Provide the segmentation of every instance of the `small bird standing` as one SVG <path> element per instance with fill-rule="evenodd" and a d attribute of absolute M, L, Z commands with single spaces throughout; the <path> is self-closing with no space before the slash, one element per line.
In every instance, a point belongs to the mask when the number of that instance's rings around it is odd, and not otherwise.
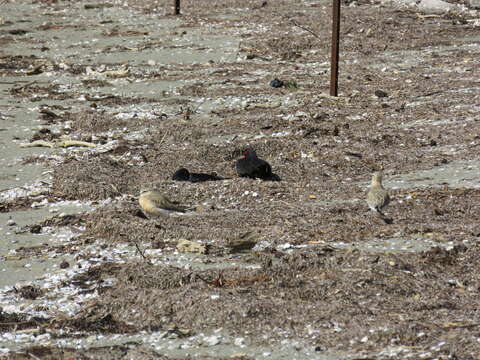
<path fill-rule="evenodd" d="M 386 222 L 391 224 L 392 220 L 387 218 L 382 211 L 384 209 L 389 205 L 390 199 L 389 195 L 386 189 L 383 187 L 382 183 L 383 171 L 376 171 L 372 176 L 371 186 L 367 194 L 367 203 L 370 209 L 378 214 Z"/>
<path fill-rule="evenodd" d="M 237 160 L 235 165 L 237 173 L 240 177 L 244 177 L 266 179 L 272 179 L 272 170 L 270 164 L 263 159 L 259 159 L 255 151 L 252 147 L 247 147 L 243 152 L 244 157 Z"/>
<path fill-rule="evenodd" d="M 147 215 L 154 216 L 168 216 L 174 213 L 183 213 L 188 209 L 171 201 L 163 194 L 157 190 L 142 188 L 140 193 L 139 202 L 142 209 Z"/>
<path fill-rule="evenodd" d="M 194 183 L 198 182 L 211 181 L 224 180 L 223 178 L 219 177 L 215 174 L 195 173 L 191 173 L 185 168 L 181 168 L 174 173 L 172 177 L 172 180 L 181 181 L 188 181 Z"/>

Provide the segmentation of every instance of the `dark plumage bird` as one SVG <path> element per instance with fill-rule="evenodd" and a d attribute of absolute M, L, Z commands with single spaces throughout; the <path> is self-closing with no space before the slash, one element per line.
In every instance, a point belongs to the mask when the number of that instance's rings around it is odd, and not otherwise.
<path fill-rule="evenodd" d="M 178 170 L 173 174 L 172 179 L 178 181 L 189 181 L 193 183 L 199 182 L 210 181 L 224 180 L 224 179 L 214 174 L 196 173 L 190 173 L 186 168 L 182 168 Z"/>
<path fill-rule="evenodd" d="M 236 170 L 239 176 L 241 177 L 258 178 L 266 180 L 269 180 L 273 178 L 272 170 L 270 164 L 263 159 L 259 159 L 255 151 L 252 147 L 247 147 L 243 152 L 243 157 L 236 161 Z"/>

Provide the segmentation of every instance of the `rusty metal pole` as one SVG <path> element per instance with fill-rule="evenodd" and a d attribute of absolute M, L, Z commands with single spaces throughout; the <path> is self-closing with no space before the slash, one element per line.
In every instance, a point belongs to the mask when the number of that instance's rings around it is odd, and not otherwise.
<path fill-rule="evenodd" d="M 179 15 L 180 13 L 180 0 L 174 0 L 174 15 Z"/>
<path fill-rule="evenodd" d="M 332 36 L 331 59 L 331 70 L 330 93 L 331 96 L 338 96 L 338 73 L 339 51 L 339 46 L 340 24 L 340 0 L 333 0 L 332 9 Z"/>

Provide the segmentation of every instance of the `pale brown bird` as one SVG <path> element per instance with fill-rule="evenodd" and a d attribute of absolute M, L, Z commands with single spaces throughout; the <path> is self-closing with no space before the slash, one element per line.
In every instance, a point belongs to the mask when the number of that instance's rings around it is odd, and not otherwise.
<path fill-rule="evenodd" d="M 183 213 L 188 209 L 185 207 L 177 204 L 169 200 L 165 195 L 158 191 L 153 189 L 146 188 L 142 188 L 140 192 L 139 203 L 142 209 L 147 215 L 154 216 L 168 216 L 175 213 Z"/>
<path fill-rule="evenodd" d="M 367 194 L 367 203 L 370 209 L 378 214 L 387 223 L 392 221 L 384 215 L 383 211 L 388 205 L 390 201 L 390 198 L 387 190 L 383 187 L 382 183 L 383 171 L 376 171 L 372 176 L 371 186 Z"/>

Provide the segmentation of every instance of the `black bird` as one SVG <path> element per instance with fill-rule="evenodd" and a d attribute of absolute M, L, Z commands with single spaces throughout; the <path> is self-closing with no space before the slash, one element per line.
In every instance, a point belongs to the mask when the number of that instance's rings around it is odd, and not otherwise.
<path fill-rule="evenodd" d="M 215 174 L 195 173 L 191 173 L 185 168 L 181 168 L 175 172 L 172 177 L 172 180 L 181 181 L 189 181 L 193 183 L 199 182 L 210 181 L 225 180 Z"/>
<path fill-rule="evenodd" d="M 259 159 L 255 151 L 252 147 L 247 147 L 243 152 L 244 157 L 237 160 L 235 165 L 237 173 L 241 177 L 258 178 L 266 180 L 270 180 L 274 178 L 270 164 L 263 159 Z"/>

